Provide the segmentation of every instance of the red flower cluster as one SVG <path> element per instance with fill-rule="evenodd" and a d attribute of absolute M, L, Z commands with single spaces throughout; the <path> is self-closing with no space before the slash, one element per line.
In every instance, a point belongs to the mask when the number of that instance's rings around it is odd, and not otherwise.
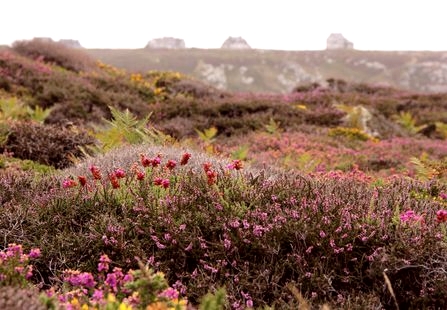
<path fill-rule="evenodd" d="M 78 180 L 81 186 L 84 186 L 82 187 L 86 186 L 87 182 L 87 178 L 84 176 L 78 176 Z"/>
<path fill-rule="evenodd" d="M 180 164 L 182 165 L 186 165 L 191 157 L 191 154 L 189 153 L 184 153 L 181 159 Z"/>
<path fill-rule="evenodd" d="M 227 165 L 227 168 L 233 170 L 241 170 L 243 168 L 243 164 L 241 160 L 235 159 L 237 160 L 233 160 L 231 164 Z"/>
<path fill-rule="evenodd" d="M 113 188 L 116 189 L 120 187 L 120 184 L 117 176 L 116 173 L 110 173 L 108 176 L 110 181 Z"/>
<path fill-rule="evenodd" d="M 208 162 L 203 165 L 205 173 L 206 173 L 208 180 L 208 184 L 210 185 L 214 184 L 217 180 L 217 172 L 214 171 L 210 168 L 212 167 L 211 163 Z"/>
<path fill-rule="evenodd" d="M 168 160 L 168 162 L 166 164 L 166 168 L 170 169 L 168 170 L 172 170 L 176 167 L 177 163 L 175 160 Z"/>
<path fill-rule="evenodd" d="M 63 188 L 71 188 L 76 186 L 77 184 L 73 179 L 69 178 L 64 180 L 63 180 L 62 184 Z"/>
<path fill-rule="evenodd" d="M 170 183 L 169 179 L 163 179 L 159 177 L 155 178 L 153 182 L 154 184 L 154 185 L 158 186 L 162 186 L 164 188 L 168 188 L 170 184 Z"/>
<path fill-rule="evenodd" d="M 447 222 L 447 210 L 441 209 L 442 210 L 438 210 L 436 214 L 437 216 L 437 222 L 440 223 Z"/>
<path fill-rule="evenodd" d="M 150 167 L 148 166 L 157 167 L 161 162 L 161 155 L 159 154 L 155 157 L 152 159 L 149 158 L 145 155 L 144 154 L 140 154 L 140 160 L 143 167 Z"/>
<path fill-rule="evenodd" d="M 141 181 L 144 180 L 145 176 L 145 172 L 143 171 L 137 171 L 136 177 L 137 175 L 137 180 Z"/>
<path fill-rule="evenodd" d="M 95 180 L 100 180 L 102 178 L 101 173 L 99 167 L 92 165 L 89 168 L 90 172 L 91 170 L 92 175 Z"/>

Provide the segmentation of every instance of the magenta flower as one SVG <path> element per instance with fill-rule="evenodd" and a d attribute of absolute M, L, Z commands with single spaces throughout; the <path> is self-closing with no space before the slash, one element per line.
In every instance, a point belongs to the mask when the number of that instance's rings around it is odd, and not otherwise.
<path fill-rule="evenodd" d="M 69 178 L 64 180 L 63 180 L 62 184 L 63 188 L 71 188 L 76 186 L 77 184 L 73 179 Z"/>
<path fill-rule="evenodd" d="M 423 222 L 423 217 L 422 215 L 418 215 L 412 210 L 408 210 L 400 215 L 400 218 L 401 222 Z"/>
<path fill-rule="evenodd" d="M 115 175 L 118 179 L 120 178 L 124 178 L 126 174 L 124 170 L 120 168 L 116 169 L 115 169 L 114 173 Z"/>
<path fill-rule="evenodd" d="M 168 299 L 173 300 L 178 299 L 179 295 L 179 292 L 176 290 L 170 287 L 166 289 L 157 296 L 162 297 L 164 297 Z"/>
<path fill-rule="evenodd" d="M 93 300 L 97 302 L 101 301 L 104 297 L 104 292 L 102 290 L 98 289 L 96 289 L 93 294 L 92 297 Z"/>
<path fill-rule="evenodd" d="M 39 257 L 40 257 L 41 253 L 41 252 L 39 248 L 35 248 L 31 249 L 31 250 L 29 254 L 29 257 L 35 259 Z"/>
<path fill-rule="evenodd" d="M 241 170 L 243 168 L 243 164 L 241 160 L 235 159 L 237 160 L 233 160 L 232 163 L 227 165 L 226 167 L 231 170 Z"/>

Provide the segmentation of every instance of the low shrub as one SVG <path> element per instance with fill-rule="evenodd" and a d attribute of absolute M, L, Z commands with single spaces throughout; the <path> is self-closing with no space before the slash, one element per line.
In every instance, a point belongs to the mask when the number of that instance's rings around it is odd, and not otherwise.
<path fill-rule="evenodd" d="M 10 126 L 6 142 L 0 146 L 0 152 L 11 152 L 16 158 L 32 160 L 42 164 L 52 166 L 56 168 L 64 168 L 73 164 L 73 159 L 84 156 L 80 148 L 88 145 L 92 145 L 96 142 L 92 137 L 78 128 L 63 128 L 56 126 L 42 124 L 34 122 L 9 122 Z"/>
<path fill-rule="evenodd" d="M 224 168 L 192 158 L 185 159 L 179 154 L 167 157 L 153 148 L 131 160 L 129 151 L 124 152 L 129 166 L 125 167 L 117 152 L 100 161 L 109 166 L 83 165 L 68 171 L 62 179 L 52 181 L 51 190 L 42 194 L 41 185 L 36 184 L 19 200 L 5 205 L 6 216 L 2 218 L 0 227 L 8 231 L 18 216 L 16 206 L 26 214 L 32 214 L 20 227 L 24 244 L 35 245 L 41 249 L 42 257 L 37 267 L 46 281 L 68 268 L 92 272 L 96 271 L 96 257 L 105 254 L 121 268 L 136 268 L 135 256 L 139 257 L 153 269 L 165 272 L 168 281 L 194 304 L 210 290 L 225 286 L 230 304 L 236 309 L 252 303 L 256 307 L 269 305 L 283 309 L 295 299 L 287 286 L 294 285 L 310 303 L 320 304 L 327 302 L 340 308 L 363 295 L 379 298 L 383 307 L 392 307 L 394 302 L 385 285 L 383 273 L 387 274 L 399 304 L 403 307 L 445 307 L 447 277 L 441 270 L 446 267 L 447 248 L 444 241 L 446 204 L 443 194 L 447 190 L 442 183 L 419 183 L 402 179 L 386 180 L 386 186 L 372 186 L 369 178 L 359 171 L 318 173 L 313 179 L 291 172 L 283 174 L 242 173 L 240 162 L 234 161 Z M 13 239 L 11 233 L 5 238 Z"/>
<path fill-rule="evenodd" d="M 70 71 L 78 72 L 91 69 L 95 67 L 95 62 L 86 53 L 81 50 L 67 47 L 60 43 L 49 40 L 45 40 L 37 38 L 32 40 L 16 41 L 12 44 L 12 49 L 19 54 L 30 58 L 36 60 L 51 64 L 54 64 Z"/>

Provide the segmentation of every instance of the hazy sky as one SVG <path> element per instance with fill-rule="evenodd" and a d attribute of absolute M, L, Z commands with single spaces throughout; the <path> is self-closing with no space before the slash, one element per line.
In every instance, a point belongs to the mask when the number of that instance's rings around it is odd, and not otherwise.
<path fill-rule="evenodd" d="M 330 33 L 341 33 L 349 40 L 353 42 L 356 49 L 365 50 L 447 50 L 447 1 L 442 0 L 257 0 L 64 0 L 1 0 L 0 13 L 0 44 L 10 44 L 16 40 L 38 37 L 50 37 L 55 40 L 64 39 L 76 39 L 86 48 L 143 48 L 150 39 L 167 36 L 185 39 L 186 47 L 211 48 L 219 48 L 228 36 L 242 36 L 254 49 L 317 50 L 326 48 L 326 40 Z"/>

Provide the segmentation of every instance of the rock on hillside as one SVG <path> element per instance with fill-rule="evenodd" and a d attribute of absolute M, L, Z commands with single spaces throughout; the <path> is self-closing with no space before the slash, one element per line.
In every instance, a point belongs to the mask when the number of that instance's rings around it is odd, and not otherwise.
<path fill-rule="evenodd" d="M 78 40 L 68 39 L 62 39 L 58 41 L 58 42 L 63 45 L 70 48 L 81 49 L 83 48 L 79 41 Z"/>
<path fill-rule="evenodd" d="M 60 42 L 59 43 L 67 47 L 72 48 L 83 48 L 81 44 L 78 40 L 66 39 L 62 39 L 58 41 Z"/>
<path fill-rule="evenodd" d="M 150 40 L 146 46 L 146 48 L 153 49 L 184 49 L 185 47 L 185 41 L 182 39 L 170 37 L 164 37 L 162 38 L 158 38 Z"/>
<path fill-rule="evenodd" d="M 250 45 L 246 42 L 246 40 L 241 37 L 231 37 L 231 36 L 227 39 L 226 39 L 221 48 L 224 49 L 239 49 L 237 50 L 251 49 Z"/>
<path fill-rule="evenodd" d="M 327 49 L 330 50 L 350 49 L 354 49 L 353 43 L 349 41 L 340 33 L 333 33 L 328 37 L 327 42 Z"/>

